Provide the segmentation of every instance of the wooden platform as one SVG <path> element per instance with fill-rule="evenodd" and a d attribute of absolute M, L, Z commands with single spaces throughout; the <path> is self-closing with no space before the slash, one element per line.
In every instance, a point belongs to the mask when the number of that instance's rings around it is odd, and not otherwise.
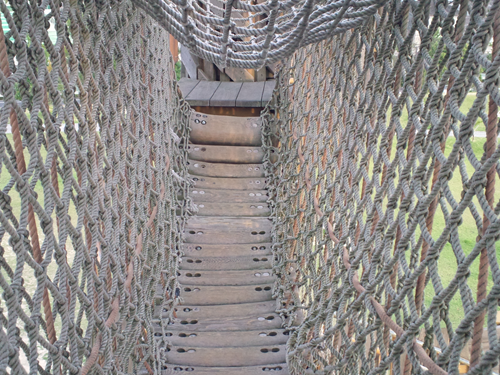
<path fill-rule="evenodd" d="M 228 82 L 210 81 L 194 80 L 186 78 L 182 78 L 178 83 L 184 98 L 188 101 L 191 106 L 232 107 L 265 107 L 267 103 L 271 98 L 275 84 L 274 80 L 258 82 Z"/>

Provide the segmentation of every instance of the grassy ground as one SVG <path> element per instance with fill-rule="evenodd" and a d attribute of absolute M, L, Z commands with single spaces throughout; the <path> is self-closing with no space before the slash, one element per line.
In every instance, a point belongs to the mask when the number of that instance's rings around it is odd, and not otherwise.
<path fill-rule="evenodd" d="M 461 246 L 466 256 L 473 250 L 478 234 L 476 223 L 469 209 L 467 209 L 462 217 L 463 221 L 459 228 L 459 233 Z M 446 288 L 455 275 L 457 264 L 456 258 L 451 245 L 447 243 L 441 253 L 438 263 L 438 269 L 442 282 L 443 288 Z M 449 314 L 451 320 L 455 328 L 464 316 L 464 308 L 461 301 L 459 292 L 458 291 L 450 303 Z M 450 190 L 457 201 L 460 201 L 461 193 L 463 189 L 461 176 L 457 167 L 454 173 L 453 177 L 449 182 Z M 479 265 L 479 257 L 477 257 L 470 269 L 470 275 L 468 279 L 468 284 L 472 291 L 475 299 L 476 295 Z M 441 208 L 438 208 L 434 220 L 432 235 L 435 240 L 438 238 L 445 226 L 445 220 Z M 474 153 L 479 160 L 484 151 L 485 138 L 474 137 L 471 142 Z M 472 106 L 476 95 L 475 93 L 469 93 L 465 99 L 460 109 L 465 115 Z M 425 304 L 429 306 L 434 296 L 434 289 L 430 281 L 425 290 Z M 449 137 L 446 142 L 445 155 L 448 156 L 455 142 L 455 137 Z M 469 178 L 473 175 L 474 169 L 468 159 L 465 157 L 465 164 Z M 485 127 L 481 119 L 477 119 L 475 131 L 485 131 Z M 408 121 L 407 111 L 403 111 L 401 118 L 401 123 L 404 128 Z M 495 202 L 500 201 L 500 188 L 497 180 L 497 186 L 495 196 Z M 488 280 L 488 292 L 494 284 L 490 273 Z M 396 140 L 395 138 L 392 147 L 392 157 L 394 157 L 396 148 Z M 497 256 L 500 260 L 500 241 L 496 245 Z M 480 214 L 482 212 L 476 198 L 473 201 Z M 452 208 L 448 205 L 449 213 Z"/>
<path fill-rule="evenodd" d="M 473 250 L 478 234 L 476 223 L 469 209 L 467 209 L 462 217 L 463 221 L 459 228 L 459 233 L 461 246 L 466 256 Z M 441 253 L 438 263 L 438 270 L 444 287 L 448 286 L 450 282 L 455 275 L 457 264 L 456 258 L 451 245 L 447 243 Z M 457 292 L 450 304 L 449 314 L 455 328 L 465 314 L 459 292 Z M 472 291 L 475 299 L 477 290 L 477 284 L 479 268 L 479 257 L 477 257 L 470 269 L 470 275 L 468 279 L 468 284 Z M 435 216 L 432 235 L 434 239 L 438 238 L 445 226 L 444 216 L 441 209 L 438 209 Z M 449 182 L 450 189 L 458 202 L 462 191 L 462 180 L 458 171 L 455 171 L 454 176 Z M 485 142 L 485 138 L 475 138 L 472 143 L 475 155 L 480 158 L 483 153 L 483 147 Z M 428 307 L 434 295 L 434 290 L 430 282 L 425 291 L 425 302 Z M 452 148 L 455 141 L 455 138 L 448 138 L 446 145 L 445 154 L 448 155 Z M 465 163 L 469 177 L 473 175 L 474 169 L 466 158 Z M 492 288 L 493 282 L 490 272 L 488 279 L 488 290 Z M 500 198 L 500 189 L 497 187 L 495 195 L 496 203 Z M 496 243 L 497 258 L 500 258 L 500 242 Z M 478 202 L 475 197 L 473 201 L 480 214 L 482 212 Z M 450 205 L 447 210 L 451 210 Z"/>
<path fill-rule="evenodd" d="M 181 77 L 181 61 L 177 61 L 175 64 L 175 69 L 176 77 L 177 81 L 179 81 Z"/>

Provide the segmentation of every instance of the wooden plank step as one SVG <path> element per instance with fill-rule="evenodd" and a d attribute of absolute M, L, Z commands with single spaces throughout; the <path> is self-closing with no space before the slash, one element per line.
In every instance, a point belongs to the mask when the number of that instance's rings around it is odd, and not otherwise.
<path fill-rule="evenodd" d="M 188 154 L 190 159 L 194 160 L 217 163 L 222 163 L 224 162 L 229 163 L 252 164 L 262 163 L 264 155 L 264 153 L 261 147 L 239 146 L 222 146 L 206 145 L 192 144 L 188 146 Z"/>
<path fill-rule="evenodd" d="M 192 177 L 193 182 L 195 187 L 199 189 L 206 189 L 233 190 L 250 190 L 252 191 L 266 189 L 267 178 L 228 178 L 206 177 Z"/>
<path fill-rule="evenodd" d="M 190 331 L 162 329 L 159 325 L 154 325 L 155 337 L 160 338 L 165 337 L 172 345 L 181 346 L 185 345 L 197 347 L 223 347 L 246 346 L 277 345 L 286 343 L 289 336 L 289 331 L 282 329 L 266 329 L 246 331 L 216 331 L 192 332 Z"/>
<path fill-rule="evenodd" d="M 211 318 L 213 319 L 202 318 L 198 319 L 194 318 L 185 318 L 175 319 L 167 325 L 171 331 L 180 330 L 190 332 L 219 331 L 241 331 L 263 329 L 280 329 L 283 323 L 278 314 L 272 313 L 267 313 L 265 314 L 255 315 L 251 317 L 247 317 L 243 316 L 227 318 Z M 164 312 L 161 316 L 166 318 L 168 313 Z"/>
<path fill-rule="evenodd" d="M 245 230 L 228 228 L 226 229 L 210 229 L 202 230 L 186 229 L 184 235 L 184 240 L 186 243 L 217 244 L 245 244 L 266 243 L 271 242 L 271 231 L 262 229 L 261 230 L 249 229 Z"/>
<path fill-rule="evenodd" d="M 190 136 L 190 141 L 196 144 L 219 145 L 248 146 L 261 146 L 261 119 L 258 117 L 239 117 L 211 115 L 193 112 L 190 118 L 190 125 L 191 129 Z M 191 91 L 190 96 L 194 95 Z"/>
<path fill-rule="evenodd" d="M 180 297 L 184 300 L 183 304 L 190 305 L 203 305 L 228 304 L 258 302 L 269 301 L 272 297 L 272 285 L 268 284 L 258 284 L 260 285 L 242 286 L 181 286 Z"/>
<path fill-rule="evenodd" d="M 277 307 L 277 303 L 274 299 L 270 301 L 261 302 L 238 304 L 212 305 L 203 306 L 189 305 L 177 305 L 175 308 L 177 318 L 181 320 L 186 319 L 196 319 L 200 321 L 207 319 L 224 319 L 242 317 L 249 317 L 251 318 L 260 317 L 259 321 L 262 321 L 274 314 Z M 267 319 L 268 323 L 274 319 Z"/>
<path fill-rule="evenodd" d="M 198 210 L 196 214 L 199 216 L 225 216 L 229 215 L 233 216 L 250 217 L 268 217 L 271 212 L 267 203 L 223 203 L 201 202 L 197 202 L 196 206 Z"/>
<path fill-rule="evenodd" d="M 268 192 L 265 190 L 248 191 L 236 190 L 219 190 L 213 189 L 199 190 L 195 189 L 191 191 L 191 198 L 196 203 L 202 202 L 225 203 L 265 203 L 268 199 Z"/>
<path fill-rule="evenodd" d="M 286 363 L 257 366 L 233 367 L 211 367 L 191 366 L 187 366 L 169 363 L 162 366 L 161 375 L 172 375 L 183 374 L 186 372 L 192 372 L 197 375 L 260 375 L 269 373 L 279 375 L 290 375 Z M 149 375 L 149 372 L 146 370 L 139 375 Z"/>
<path fill-rule="evenodd" d="M 242 178 L 265 177 L 264 169 L 262 164 L 239 164 L 217 163 L 213 163 L 191 160 L 188 163 L 188 172 L 192 175 L 198 176 L 217 177 Z"/>
<path fill-rule="evenodd" d="M 172 346 L 166 354 L 166 359 L 167 363 L 175 363 L 180 365 L 201 366 L 216 366 L 220 367 L 233 366 L 249 366 L 264 365 L 276 363 L 283 363 L 286 359 L 286 350 L 284 345 L 268 345 L 264 346 L 227 347 L 221 348 L 213 348 L 182 346 Z"/>
<path fill-rule="evenodd" d="M 191 216 L 188 221 L 188 227 L 199 228 L 201 229 L 206 228 L 222 228 L 227 229 L 229 225 L 233 229 L 246 229 L 250 228 L 255 229 L 270 229 L 273 221 L 269 218 L 244 218 L 231 216 L 215 217 L 207 217 Z"/>
<path fill-rule="evenodd" d="M 196 271 L 182 269 L 179 272 L 178 280 L 181 285 L 230 285 L 234 286 L 243 285 L 255 285 L 263 283 L 270 283 L 274 282 L 275 278 L 272 274 L 272 269 L 228 270 L 194 270 Z"/>
<path fill-rule="evenodd" d="M 232 256 L 256 256 L 269 255 L 272 253 L 271 248 L 271 243 L 261 243 L 259 244 L 184 244 L 183 247 L 184 254 L 191 257 L 196 256 L 209 257 Z"/>
<path fill-rule="evenodd" d="M 182 258 L 182 262 L 179 266 L 180 270 L 193 270 L 198 271 L 207 270 L 211 270 L 215 271 L 220 270 L 254 270 L 258 271 L 271 269 L 272 267 L 271 256 L 267 255 L 261 255 L 263 256 L 245 257 L 235 257 L 231 256 L 219 257 L 194 257 L 186 256 Z M 206 277 L 200 272 L 189 272 L 183 274 L 189 278 L 188 274 L 193 274 L 192 278 L 195 279 Z"/>

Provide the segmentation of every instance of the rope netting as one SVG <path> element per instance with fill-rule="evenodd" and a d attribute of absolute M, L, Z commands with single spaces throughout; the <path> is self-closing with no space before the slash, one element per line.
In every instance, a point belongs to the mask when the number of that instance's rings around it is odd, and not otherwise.
<path fill-rule="evenodd" d="M 230 66 L 234 67 L 258 69 L 265 65 L 272 64 L 288 56 L 302 46 L 317 42 L 359 26 L 381 6 L 387 0 L 266 0 L 195 0 L 132 0 L 154 18 L 180 42 L 189 48 L 193 53 L 222 67 Z"/>
<path fill-rule="evenodd" d="M 0 239 L 0 374 L 35 374 L 137 373 L 138 369 L 156 367 L 153 360 L 159 358 L 154 342 L 152 325 L 155 293 L 159 288 L 171 303 L 176 289 L 177 249 L 186 215 L 185 202 L 177 197 L 187 196 L 186 155 L 181 146 L 187 140 L 189 107 L 178 97 L 167 33 L 128 1 L 23 1 L 0 1 L 0 9 L 9 29 L 0 35 L 0 90 L 4 100 L 0 115 Z"/>
<path fill-rule="evenodd" d="M 497 320 L 500 293 L 499 240 L 500 232 L 500 195 L 495 190 L 495 180 L 500 172 L 498 139 L 500 12 L 500 0 L 470 0 L 436 1 L 391 0 L 360 27 L 302 49 L 284 61 L 272 103 L 263 115 L 266 125 L 267 168 L 273 207 L 275 271 L 279 279 L 275 294 L 281 302 L 281 312 L 292 332 L 288 345 L 288 361 L 293 374 L 345 374 L 408 373 L 457 374 L 466 370 L 471 374 L 498 373 L 499 346 Z"/>

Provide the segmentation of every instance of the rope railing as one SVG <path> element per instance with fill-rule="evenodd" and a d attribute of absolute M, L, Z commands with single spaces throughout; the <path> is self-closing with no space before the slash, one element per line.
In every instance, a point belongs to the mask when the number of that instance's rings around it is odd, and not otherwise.
<path fill-rule="evenodd" d="M 258 1 L 234 0 L 223 1 L 217 0 L 200 0 L 196 1 L 178 0 L 132 0 L 193 53 L 222 67 L 234 67 L 250 69 L 258 69 L 266 65 L 273 64 L 287 57 L 299 48 L 345 32 L 350 29 L 360 26 L 384 4 L 387 0 L 365 0 L 361 1 L 347 0 L 334 1 L 316 0 L 294 0 L 280 1 L 276 0 Z"/>
<path fill-rule="evenodd" d="M 0 11 L 8 26 L 0 34 L 0 89 L 3 100 L 0 116 L 0 240 L 0 373 L 21 374 L 57 374 L 136 373 L 145 367 L 152 373 L 159 367 L 160 354 L 153 338 L 154 297 L 160 287 L 168 305 L 175 299 L 177 258 L 187 203 L 176 197 L 187 195 L 186 147 L 189 106 L 178 97 L 167 33 L 128 1 L 0 1 Z"/>
<path fill-rule="evenodd" d="M 499 265 L 500 197 L 495 190 L 495 180 L 500 172 L 498 138 L 500 1 L 465 0 L 429 2 L 390 1 L 360 27 L 299 50 L 283 61 L 275 94 L 265 113 L 267 165 L 274 224 L 275 272 L 279 281 L 274 293 L 281 303 L 281 313 L 291 331 L 287 360 L 293 374 L 419 374 L 498 373 L 500 273 Z"/>

